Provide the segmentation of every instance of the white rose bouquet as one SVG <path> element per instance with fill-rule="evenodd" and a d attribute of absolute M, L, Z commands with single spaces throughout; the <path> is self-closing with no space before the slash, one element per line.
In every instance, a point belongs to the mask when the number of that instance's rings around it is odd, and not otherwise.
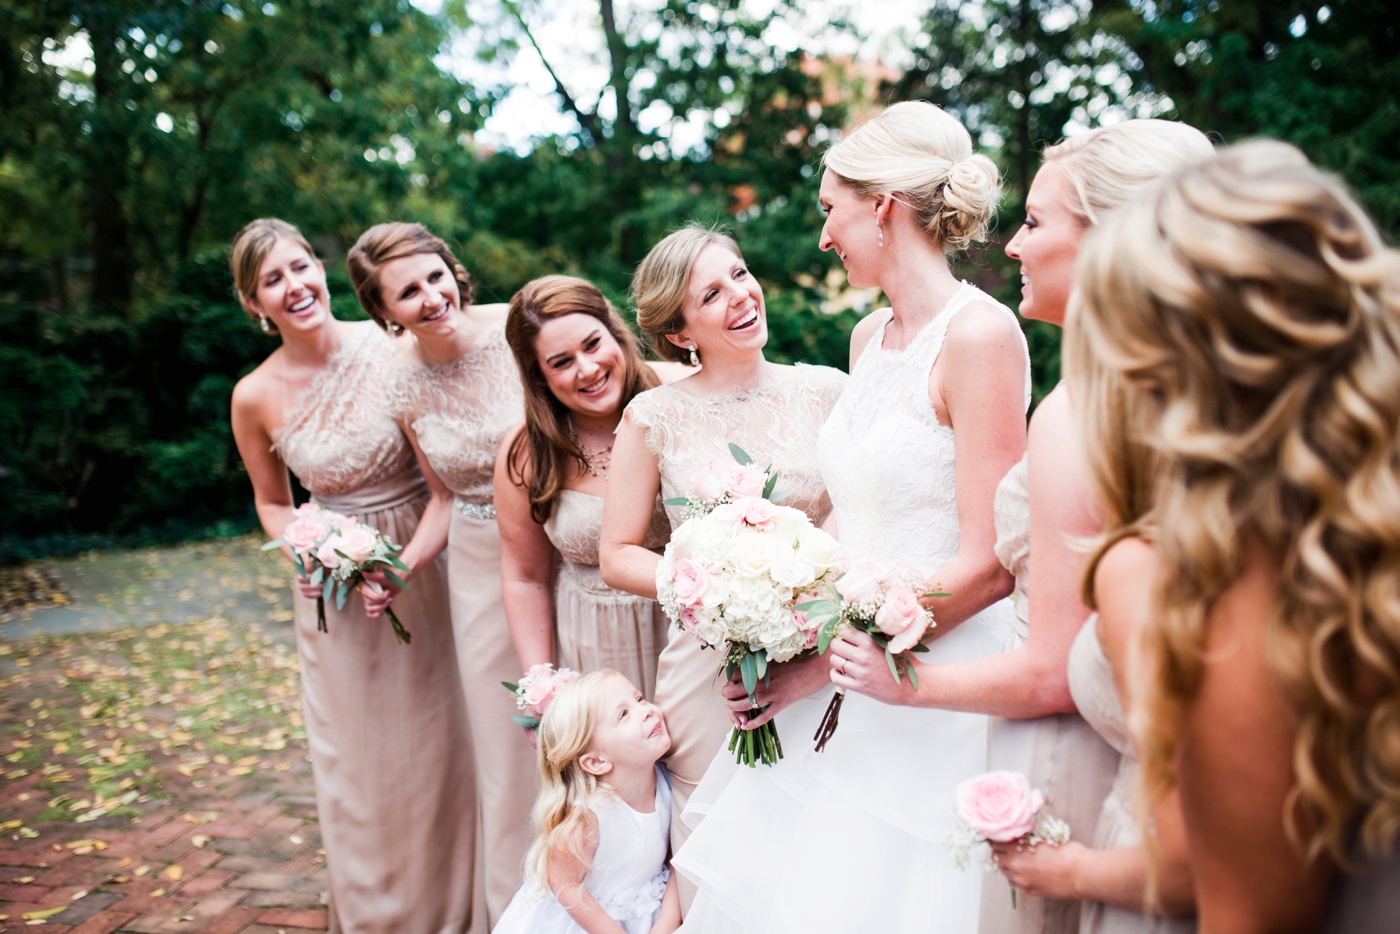
<path fill-rule="evenodd" d="M 317 599 L 318 631 L 328 631 L 325 618 L 325 601 L 335 598 L 337 609 L 342 609 L 350 593 L 365 583 L 364 573 L 378 571 L 399 588 L 406 590 L 407 586 L 394 570 L 408 572 L 408 567 L 397 557 L 402 547 L 385 537 L 374 527 L 362 524 L 356 517 L 341 514 L 308 502 L 295 510 L 296 517 L 284 530 L 283 537 L 261 546 L 264 551 L 289 546 L 298 573 L 313 585 L 322 585 L 322 595 Z M 412 637 L 391 608 L 386 608 L 386 614 L 400 643 L 409 644 Z"/>
<path fill-rule="evenodd" d="M 887 663 L 896 683 L 906 674 L 916 688 L 918 683 L 911 653 L 928 652 L 923 640 L 936 624 L 932 614 L 920 601 L 926 597 L 942 597 L 950 594 L 934 591 L 918 571 L 906 566 L 883 567 L 873 562 L 861 561 L 851 565 L 830 584 L 825 596 L 797 606 L 819 625 L 817 648 L 823 654 L 846 627 L 864 629 L 884 650 Z M 814 738 L 816 751 L 821 752 L 837 728 L 844 692 L 838 689 L 828 706 Z"/>
<path fill-rule="evenodd" d="M 815 527 L 802 511 L 775 504 L 761 495 L 746 495 L 720 481 L 672 504 L 686 505 L 693 513 L 674 532 L 657 569 L 658 599 L 670 619 L 708 648 L 723 648 L 725 676 L 740 675 L 752 701 L 759 679 L 767 679 L 770 663 L 787 661 L 817 646 L 818 626 L 796 604 L 816 599 L 830 586 L 835 573 L 837 546 L 833 538 Z M 775 724 L 771 721 L 751 731 L 733 730 L 728 743 L 738 762 L 753 767 L 759 762 L 771 765 L 783 756 Z M 746 487 L 771 497 L 775 485 L 772 471 L 732 471 L 727 464 L 712 462 L 709 473 L 743 477 Z M 751 459 L 737 446 L 730 445 L 737 468 L 753 467 Z"/>

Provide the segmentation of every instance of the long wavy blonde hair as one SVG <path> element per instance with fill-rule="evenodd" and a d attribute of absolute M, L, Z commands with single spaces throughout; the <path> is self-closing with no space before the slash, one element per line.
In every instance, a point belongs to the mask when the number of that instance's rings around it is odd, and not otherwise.
<path fill-rule="evenodd" d="M 541 788 L 532 811 L 532 822 L 537 834 L 526 856 L 525 865 L 547 888 L 550 858 L 557 853 L 567 853 L 587 867 L 590 861 L 586 844 L 590 805 L 599 791 L 600 779 L 583 768 L 581 761 L 592 745 L 599 712 L 598 688 L 610 677 L 623 677 L 615 671 L 600 669 L 579 675 L 562 689 L 545 710 L 537 731 L 537 764 L 541 779 Z"/>
<path fill-rule="evenodd" d="M 1294 743 L 1295 785 L 1283 820 L 1296 845 L 1311 858 L 1325 851 L 1345 866 L 1354 820 L 1368 853 L 1384 853 L 1400 828 L 1400 353 L 1400 254 L 1384 245 L 1372 223 L 1340 184 L 1316 170 L 1296 148 L 1263 140 L 1234 147 L 1169 179 L 1130 208 L 1112 214 L 1085 239 L 1070 319 L 1088 353 L 1135 386 L 1157 417 L 1153 438 L 1163 464 L 1155 495 L 1161 564 L 1153 623 L 1145 634 L 1152 671 L 1135 721 L 1149 797 L 1157 801 L 1176 785 L 1175 761 L 1181 740 L 1181 707 L 1202 682 L 1208 608 L 1241 574 L 1246 550 L 1266 548 L 1280 579 L 1265 634 L 1269 662 L 1300 720 Z"/>

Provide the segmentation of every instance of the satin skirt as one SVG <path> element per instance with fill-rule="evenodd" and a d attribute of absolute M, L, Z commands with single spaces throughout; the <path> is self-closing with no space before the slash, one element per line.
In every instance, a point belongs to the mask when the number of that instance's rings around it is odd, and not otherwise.
<path fill-rule="evenodd" d="M 406 931 L 457 934 L 471 930 L 476 844 L 474 827 L 477 805 L 467 723 L 450 620 L 443 558 L 413 574 L 408 590 L 397 597 L 393 608 L 412 636 L 412 645 L 398 644 L 387 619 L 367 619 L 360 594 L 352 592 L 342 611 L 326 605 L 327 632 L 317 631 L 316 601 L 293 594 L 306 730 L 311 753 L 318 812 L 330 880 L 330 931 L 351 934 L 393 934 Z M 322 504 L 357 517 L 402 545 L 411 538 L 426 503 L 426 492 L 416 470 L 357 493 Z"/>

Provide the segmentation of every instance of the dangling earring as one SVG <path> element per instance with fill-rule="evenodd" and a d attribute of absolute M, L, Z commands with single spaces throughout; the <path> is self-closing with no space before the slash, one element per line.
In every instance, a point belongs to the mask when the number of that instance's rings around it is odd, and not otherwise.
<path fill-rule="evenodd" d="M 389 333 L 396 338 L 401 336 L 405 330 L 403 326 L 392 322 L 389 326 Z"/>
<path fill-rule="evenodd" d="M 689 362 L 692 367 L 696 367 L 700 365 L 700 359 L 696 347 L 692 346 L 689 349 Z"/>
<path fill-rule="evenodd" d="M 265 314 L 259 314 L 259 324 L 260 328 L 263 333 L 272 333 L 272 329 L 269 320 Z"/>
<path fill-rule="evenodd" d="M 877 222 L 877 238 L 879 247 L 883 249 L 884 243 L 883 230 L 881 224 Z"/>

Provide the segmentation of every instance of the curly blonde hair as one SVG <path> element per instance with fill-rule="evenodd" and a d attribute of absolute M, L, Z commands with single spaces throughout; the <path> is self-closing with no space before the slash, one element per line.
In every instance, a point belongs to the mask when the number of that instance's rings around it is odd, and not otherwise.
<path fill-rule="evenodd" d="M 1081 250 L 1077 296 L 1069 315 L 1089 354 L 1136 388 L 1157 419 L 1152 440 L 1163 459 L 1155 500 L 1160 571 L 1153 623 L 1145 635 L 1153 669 L 1135 720 L 1149 797 L 1159 801 L 1177 782 L 1174 764 L 1181 741 L 1180 707 L 1202 684 L 1209 607 L 1239 577 L 1248 548 L 1267 548 L 1280 580 L 1265 634 L 1269 662 L 1299 718 L 1293 753 L 1295 784 L 1283 822 L 1295 843 L 1310 859 L 1325 851 L 1344 866 L 1355 821 L 1367 852 L 1384 853 L 1400 828 L 1400 397 L 1400 254 L 1388 247 L 1342 185 L 1315 169 L 1295 147 L 1263 140 L 1236 146 L 1167 180 L 1130 209 L 1114 213 L 1089 235 Z M 1305 836 L 1298 818 L 1304 813 L 1317 823 Z"/>

